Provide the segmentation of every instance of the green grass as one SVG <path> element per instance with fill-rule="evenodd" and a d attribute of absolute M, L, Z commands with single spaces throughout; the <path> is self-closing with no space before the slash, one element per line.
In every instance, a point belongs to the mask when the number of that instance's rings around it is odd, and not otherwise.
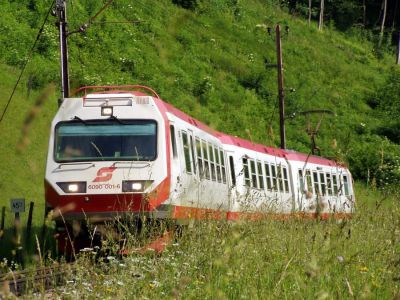
<path fill-rule="evenodd" d="M 53 296 L 59 296 L 68 298 L 143 299 L 264 299 L 340 299 L 344 298 L 391 299 L 398 297 L 400 290 L 400 272 L 398 266 L 400 259 L 400 199 L 395 197 L 388 198 L 380 205 L 375 205 L 385 198 L 381 193 L 358 185 L 357 211 L 351 220 L 335 221 L 301 220 L 246 222 L 205 221 L 196 223 L 184 231 L 182 238 L 169 245 L 166 251 L 159 255 L 152 253 L 131 255 L 122 261 L 115 260 L 93 266 L 89 254 L 78 259 L 78 271 L 67 277 L 67 286 L 56 289 Z M 129 246 L 134 247 L 143 242 L 130 235 Z"/>

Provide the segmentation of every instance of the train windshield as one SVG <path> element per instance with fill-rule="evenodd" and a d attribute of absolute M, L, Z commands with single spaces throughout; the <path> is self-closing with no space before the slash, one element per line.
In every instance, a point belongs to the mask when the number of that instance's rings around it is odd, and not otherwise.
<path fill-rule="evenodd" d="M 81 121 L 61 122 L 56 126 L 55 135 L 55 161 L 60 162 L 93 161 L 114 161 L 121 160 L 148 161 L 155 160 L 157 153 L 157 125 L 155 121 L 151 120 L 117 120 L 96 121 Z"/>

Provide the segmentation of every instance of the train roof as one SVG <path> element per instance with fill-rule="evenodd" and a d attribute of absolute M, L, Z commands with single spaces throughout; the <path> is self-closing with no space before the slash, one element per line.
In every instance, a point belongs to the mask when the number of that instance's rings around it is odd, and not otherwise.
<path fill-rule="evenodd" d="M 169 103 L 162 100 L 154 90 L 144 86 L 122 86 L 118 87 L 110 87 L 113 88 L 123 88 L 118 90 L 103 91 L 87 94 L 85 87 L 80 89 L 80 91 L 85 91 L 84 99 L 93 94 L 122 94 L 120 93 L 131 94 L 134 96 L 149 96 L 149 95 L 140 91 L 130 91 L 125 89 L 127 88 L 138 87 L 152 92 L 154 101 L 156 101 L 158 105 L 164 107 L 165 111 L 190 124 L 218 138 L 223 144 L 236 146 L 257 152 L 287 159 L 287 160 L 303 162 L 335 167 L 344 167 L 344 166 L 333 160 L 314 155 L 306 154 L 292 150 L 283 149 L 266 146 L 261 144 L 257 144 L 245 139 L 229 135 L 215 130 L 203 123 L 183 112 Z M 96 87 L 88 87 L 91 88 L 98 88 Z"/>

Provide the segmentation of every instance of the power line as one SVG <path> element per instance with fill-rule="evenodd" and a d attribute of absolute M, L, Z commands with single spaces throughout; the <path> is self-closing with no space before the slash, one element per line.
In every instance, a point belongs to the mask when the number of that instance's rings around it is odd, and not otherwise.
<path fill-rule="evenodd" d="M 49 10 L 48 10 L 44 21 L 40 29 L 39 30 L 34 43 L 29 52 L 26 60 L 24 64 L 11 94 L 5 107 L 3 111 L 0 119 L 0 123 L 1 123 L 4 117 L 13 98 L 15 92 L 20 81 L 25 70 L 27 65 L 31 58 L 37 43 L 39 40 L 49 16 L 50 15 L 55 2 L 55 0 L 53 0 L 52 4 L 50 6 Z"/>

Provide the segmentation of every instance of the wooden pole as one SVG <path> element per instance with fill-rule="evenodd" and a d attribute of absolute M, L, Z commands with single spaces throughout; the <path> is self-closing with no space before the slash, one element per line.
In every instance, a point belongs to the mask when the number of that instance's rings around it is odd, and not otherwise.
<path fill-rule="evenodd" d="M 23 268 L 24 264 L 22 254 L 21 238 L 20 231 L 20 216 L 19 212 L 15 212 L 14 229 L 14 236 L 16 249 L 16 262 L 22 266 Z"/>
<path fill-rule="evenodd" d="M 284 95 L 283 72 L 282 53 L 280 25 L 276 25 L 276 37 L 277 59 L 278 82 L 279 109 L 280 107 L 280 140 L 281 144 L 280 145 L 281 149 L 285 149 L 286 147 L 285 127 L 284 120 Z"/>

